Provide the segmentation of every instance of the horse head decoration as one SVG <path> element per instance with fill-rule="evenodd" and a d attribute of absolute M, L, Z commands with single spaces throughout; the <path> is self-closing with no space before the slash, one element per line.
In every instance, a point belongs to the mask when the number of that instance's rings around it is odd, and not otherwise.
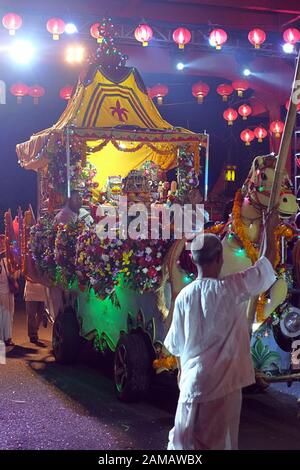
<path fill-rule="evenodd" d="M 242 194 L 244 199 L 242 207 L 242 214 L 243 223 L 247 225 L 248 229 L 248 234 L 252 242 L 257 242 L 260 235 L 260 231 L 262 219 L 262 214 L 268 207 L 274 177 L 276 162 L 276 157 L 270 155 L 256 157 L 253 162 L 247 178 L 242 188 Z M 296 199 L 292 191 L 293 187 L 286 171 L 283 176 L 279 202 L 279 211 L 281 218 L 289 218 L 297 213 L 298 207 Z M 252 223 L 256 221 L 258 223 Z"/>
<path fill-rule="evenodd" d="M 223 253 L 224 261 L 221 276 L 241 271 L 251 266 L 257 257 L 263 231 L 263 216 L 268 206 L 275 173 L 276 157 L 271 155 L 255 157 L 249 173 L 241 189 L 236 195 L 234 208 L 230 220 L 223 230 Z M 178 261 L 185 245 L 184 240 L 177 240 L 171 248 L 164 262 L 164 284 L 161 291 L 168 291 L 169 309 L 165 307 L 166 324 L 167 328 L 171 322 L 172 313 L 175 297 L 184 286 L 184 277 Z M 294 216 L 298 210 L 298 206 L 291 182 L 285 170 L 280 193 L 279 212 L 282 219 L 288 219 Z M 287 293 L 287 284 L 283 278 L 279 277 L 270 290 L 269 298 L 263 309 L 263 316 L 266 317 L 271 313 L 285 300 Z M 251 254 L 247 252 L 246 246 L 252 248 Z M 166 316 L 166 310 L 169 310 L 170 314 Z"/>

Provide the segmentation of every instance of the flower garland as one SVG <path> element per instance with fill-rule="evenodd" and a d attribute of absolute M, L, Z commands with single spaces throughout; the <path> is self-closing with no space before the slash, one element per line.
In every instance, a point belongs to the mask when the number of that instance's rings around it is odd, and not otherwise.
<path fill-rule="evenodd" d="M 92 189 L 98 187 L 98 183 L 94 182 L 93 179 L 97 172 L 95 167 L 93 165 L 82 160 L 80 151 L 77 151 L 72 148 L 70 158 L 70 170 L 71 188 L 82 188 L 84 195 L 91 193 Z M 61 143 L 55 148 L 55 153 L 48 151 L 49 163 L 48 167 L 49 173 L 49 189 L 56 193 L 65 195 L 66 189 L 67 174 L 66 155 L 66 147 Z"/>
<path fill-rule="evenodd" d="M 57 267 L 56 276 L 57 274 L 56 282 L 62 284 L 65 289 L 75 280 L 76 272 L 75 264 L 76 258 L 76 246 L 77 238 L 84 228 L 84 224 L 81 220 L 76 222 L 68 224 L 59 224 L 57 227 L 57 234 L 55 240 L 55 245 L 54 256 Z"/>
<path fill-rule="evenodd" d="M 160 369 L 165 369 L 172 370 L 177 368 L 177 364 L 176 357 L 174 356 L 173 356 L 162 357 L 164 358 L 155 359 L 153 362 L 153 367 L 155 370 Z"/>
<path fill-rule="evenodd" d="M 178 192 L 179 198 L 184 198 L 190 190 L 198 186 L 199 182 L 195 169 L 194 164 L 194 153 L 190 151 L 185 147 L 181 147 L 178 152 L 177 166 Z"/>
<path fill-rule="evenodd" d="M 45 216 L 40 218 L 39 222 L 30 229 L 29 249 L 32 254 L 33 259 L 39 272 L 48 276 L 49 280 L 53 283 L 55 283 L 56 273 L 56 264 L 54 255 L 56 232 L 56 227 L 54 226 L 53 219 L 49 216 Z"/>
<path fill-rule="evenodd" d="M 247 256 L 253 264 L 258 260 L 259 256 L 259 249 L 255 248 L 252 243 L 247 236 L 246 232 L 241 216 L 241 209 L 243 201 L 243 197 L 240 189 L 236 192 L 232 214 L 233 216 L 233 231 L 238 237 L 245 251 Z M 291 228 L 284 225 L 281 225 L 276 228 L 275 233 L 277 250 L 276 257 L 274 265 L 274 269 L 278 268 L 280 261 L 280 238 L 284 237 L 289 240 L 293 237 L 293 231 Z M 257 305 L 256 313 L 257 317 L 257 321 L 260 322 L 264 320 L 264 307 L 267 301 L 265 293 L 263 293 L 259 298 Z"/>
<path fill-rule="evenodd" d="M 77 238 L 76 255 L 76 273 L 78 278 L 79 286 L 83 291 L 86 287 L 93 288 L 97 296 L 103 299 L 112 294 L 115 287 L 119 283 L 118 275 L 123 266 L 123 258 L 124 252 L 122 246 L 124 241 L 119 239 L 113 240 L 108 239 L 104 240 L 100 240 L 94 228 L 88 228 Z"/>

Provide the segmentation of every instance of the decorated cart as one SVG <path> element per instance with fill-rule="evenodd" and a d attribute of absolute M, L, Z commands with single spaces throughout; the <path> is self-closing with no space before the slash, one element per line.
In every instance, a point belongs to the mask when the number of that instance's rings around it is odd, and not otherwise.
<path fill-rule="evenodd" d="M 91 342 L 98 351 L 114 353 L 114 377 L 117 394 L 122 400 L 131 400 L 146 392 L 154 371 L 176 369 L 176 361 L 163 349 L 163 340 L 170 325 L 175 298 L 185 284 L 193 280 L 193 267 L 186 250 L 184 239 L 143 237 L 131 238 L 124 235 L 117 220 L 114 238 L 99 239 L 99 226 L 102 222 L 98 211 L 99 203 L 109 215 L 125 196 L 129 209 L 132 204 L 141 203 L 149 210 L 185 202 L 190 190 L 197 187 L 201 151 L 207 151 L 207 136 L 172 126 L 162 118 L 150 97 L 138 72 L 124 65 L 125 59 L 116 49 L 110 54 L 108 46 L 101 46 L 96 59 L 82 75 L 64 113 L 52 127 L 32 136 L 30 140 L 17 146 L 18 161 L 26 169 L 35 170 L 38 176 L 39 218 L 37 224 L 30 210 L 24 217 L 22 243 L 23 249 L 22 268 L 25 275 L 48 285 L 50 307 L 54 311 L 53 350 L 57 361 L 72 363 L 78 356 L 81 337 Z M 256 308 L 257 329 L 252 338 L 252 354 L 255 367 L 264 384 L 281 378 L 290 381 L 298 379 L 297 346 L 300 335 L 300 312 L 292 304 L 289 292 L 294 287 L 293 268 L 287 263 L 286 248 L 296 233 L 285 222 L 277 230 L 278 255 L 276 262 L 278 281 L 268 293 L 262 293 Z M 243 188 L 237 193 L 231 219 L 228 223 L 214 226 L 210 230 L 223 238 L 225 260 L 223 274 L 240 271 L 253 264 L 258 257 L 263 225 L 263 213 L 268 207 L 277 158 L 268 156 L 255 158 Z M 84 214 L 92 215 L 93 223 L 88 225 L 80 215 L 76 223 L 66 225 L 56 224 L 53 218 L 73 189 L 80 189 L 84 195 Z M 280 211 L 285 220 L 296 214 L 298 207 L 286 174 L 281 182 Z"/>
<path fill-rule="evenodd" d="M 162 344 L 167 330 L 165 318 L 159 306 L 158 293 L 162 281 L 164 260 L 172 243 L 170 239 L 153 239 L 149 236 L 131 239 L 120 232 L 120 220 L 117 221 L 115 237 L 100 240 L 98 231 L 100 220 L 97 210 L 99 204 L 109 211 L 117 206 L 121 196 L 127 198 L 128 206 L 139 203 L 149 210 L 169 205 L 176 201 L 182 203 L 191 189 L 197 188 L 201 149 L 205 150 L 208 135 L 194 133 L 182 128 L 173 127 L 161 117 L 136 69 L 125 67 L 122 54 L 116 53 L 118 59 L 116 63 L 95 60 L 81 76 L 66 109 L 55 125 L 32 136 L 29 141 L 17 146 L 18 159 L 24 169 L 36 171 L 38 176 L 38 223 L 29 212 L 25 218 L 24 238 L 23 271 L 28 278 L 46 283 L 49 294 L 49 303 L 55 317 L 53 332 L 53 351 L 57 360 L 66 363 L 75 361 L 79 352 L 80 336 L 92 342 L 95 348 L 103 352 L 110 351 L 114 353 L 114 376 L 118 396 L 125 400 L 131 400 L 146 390 L 154 370 L 175 367 L 174 359 L 166 357 Z M 65 225 L 55 223 L 54 216 L 74 189 L 82 191 L 84 198 L 84 209 L 95 221 L 89 226 L 80 216 L 77 222 Z"/>

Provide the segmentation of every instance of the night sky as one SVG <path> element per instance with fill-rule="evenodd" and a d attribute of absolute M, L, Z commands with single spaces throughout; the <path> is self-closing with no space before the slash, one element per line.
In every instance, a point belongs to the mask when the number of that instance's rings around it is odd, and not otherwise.
<path fill-rule="evenodd" d="M 51 126 L 58 119 L 67 103 L 59 97 L 59 91 L 63 86 L 76 83 L 80 68 L 75 68 L 61 62 L 50 60 L 38 61 L 27 67 L 12 64 L 11 59 L 1 60 L 0 79 L 6 82 L 8 91 L 6 105 L 0 105 L 0 205 L 1 213 L 10 207 L 14 214 L 19 204 L 24 210 L 30 202 L 35 208 L 36 200 L 35 172 L 25 171 L 18 165 L 15 149 L 16 144 L 28 140 L 33 133 Z M 239 118 L 231 130 L 221 115 L 228 104 L 222 102 L 221 97 L 215 92 L 215 88 L 222 82 L 220 78 L 210 78 L 198 76 L 189 76 L 188 73 L 176 71 L 174 67 L 174 73 L 168 75 L 144 74 L 142 69 L 139 70 L 147 86 L 151 86 L 159 82 L 169 85 L 169 94 L 165 100 L 165 104 L 159 108 L 164 118 L 174 125 L 186 127 L 193 131 L 200 132 L 206 129 L 211 136 L 211 144 L 210 189 L 216 180 L 225 162 L 238 165 L 238 178 L 242 181 L 247 174 L 251 160 L 257 154 L 268 153 L 268 143 L 260 144 L 254 143 L 248 148 L 242 143 L 239 136 L 242 129 L 246 127 L 265 122 L 260 118 L 250 118 L 246 123 Z M 43 86 L 46 91 L 45 96 L 41 98 L 39 104 L 35 106 L 31 97 L 25 97 L 21 105 L 16 105 L 16 98 L 10 94 L 9 89 L 11 85 L 18 82 L 23 82 L 29 85 L 38 84 Z M 201 79 L 210 85 L 211 91 L 203 105 L 198 105 L 191 93 L 191 85 Z"/>

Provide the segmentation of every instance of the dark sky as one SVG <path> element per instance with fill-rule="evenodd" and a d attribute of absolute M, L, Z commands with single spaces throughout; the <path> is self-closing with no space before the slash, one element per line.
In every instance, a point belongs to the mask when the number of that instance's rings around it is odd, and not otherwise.
<path fill-rule="evenodd" d="M 1 212 L 10 207 L 14 212 L 19 204 L 24 210 L 30 201 L 35 207 L 36 194 L 35 179 L 35 172 L 23 170 L 18 164 L 15 149 L 16 144 L 28 140 L 33 133 L 51 126 L 59 117 L 65 106 L 65 102 L 59 96 L 59 89 L 68 83 L 75 84 L 79 71 L 67 65 L 53 62 L 38 63 L 26 68 L 14 65 L 7 59 L 0 63 L 0 80 L 6 81 L 8 90 L 6 105 L 0 105 L 0 204 Z M 165 105 L 159 108 L 162 115 L 172 124 L 185 127 L 197 132 L 202 132 L 205 128 L 211 136 L 211 151 L 210 188 L 217 178 L 225 161 L 239 166 L 239 175 L 241 179 L 245 177 L 254 154 L 262 154 L 268 151 L 268 144 L 254 144 L 248 148 L 240 141 L 239 132 L 248 125 L 259 124 L 263 120 L 252 118 L 245 122 L 239 119 L 231 130 L 221 115 L 226 107 L 215 91 L 216 86 L 221 83 L 220 79 L 204 79 L 211 87 L 210 95 L 205 99 L 204 105 L 198 105 L 191 93 L 191 85 L 202 77 L 187 76 L 184 72 L 175 71 L 172 75 L 146 75 L 140 70 L 147 86 L 151 86 L 159 82 L 169 84 L 169 94 L 165 101 Z M 34 106 L 32 97 L 25 97 L 21 105 L 16 105 L 16 98 L 10 94 L 9 89 L 12 84 L 18 82 L 24 82 L 29 85 L 37 83 L 45 88 L 46 94 L 40 101 L 39 106 Z"/>

